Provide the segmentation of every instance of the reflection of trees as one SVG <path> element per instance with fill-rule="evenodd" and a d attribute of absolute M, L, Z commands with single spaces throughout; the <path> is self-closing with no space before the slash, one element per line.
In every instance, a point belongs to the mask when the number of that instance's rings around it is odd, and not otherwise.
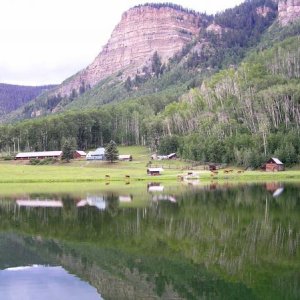
<path fill-rule="evenodd" d="M 116 216 L 118 212 L 119 202 L 119 198 L 116 194 L 110 193 L 112 194 L 108 194 L 106 198 L 107 202 L 107 212 L 112 216 Z"/>
<path fill-rule="evenodd" d="M 121 270 L 124 275 L 128 267 L 133 273 L 135 269 L 141 274 L 150 273 L 158 293 L 167 290 L 170 283 L 179 287 L 179 280 L 186 282 L 193 279 L 188 276 L 184 278 L 184 269 L 194 270 L 195 265 L 191 261 L 208 269 L 236 281 L 241 281 L 254 288 L 260 280 L 266 280 L 264 293 L 275 295 L 279 285 L 286 281 L 291 275 L 295 282 L 299 284 L 299 278 L 292 276 L 299 268 L 300 255 L 299 250 L 300 237 L 299 232 L 300 193 L 297 186 L 287 186 L 280 197 L 274 198 L 264 187 L 250 186 L 243 186 L 223 190 L 187 192 L 177 197 L 177 203 L 165 202 L 153 203 L 150 207 L 121 209 L 118 206 L 118 198 L 113 194 L 108 195 L 106 199 L 108 207 L 107 211 L 100 211 L 90 206 L 66 210 L 69 218 L 62 218 L 60 210 L 37 208 L 29 210 L 21 208 L 16 213 L 12 208 L 1 206 L 0 229 L 5 230 L 12 229 L 16 231 L 56 239 L 72 245 L 79 257 L 84 257 L 90 266 L 111 271 Z M 85 242 L 84 247 L 79 246 L 81 242 Z M 275 277 L 279 279 L 274 284 Z M 105 265 L 100 261 L 107 261 Z M 46 215 L 47 222 L 43 221 Z"/>

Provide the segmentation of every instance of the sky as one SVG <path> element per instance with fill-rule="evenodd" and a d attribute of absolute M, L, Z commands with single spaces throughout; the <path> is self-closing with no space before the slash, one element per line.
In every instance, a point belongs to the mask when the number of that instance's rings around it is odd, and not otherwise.
<path fill-rule="evenodd" d="M 108 40 L 114 28 L 120 20 L 123 12 L 136 5 L 151 2 L 171 2 L 196 11 L 214 14 L 235 6 L 243 2 L 242 0 L 167 0 L 161 1 L 139 0 L 20 0 L 0 0 L 0 83 L 6 83 L 24 85 L 34 85 L 57 84 L 89 65 L 100 52 Z"/>

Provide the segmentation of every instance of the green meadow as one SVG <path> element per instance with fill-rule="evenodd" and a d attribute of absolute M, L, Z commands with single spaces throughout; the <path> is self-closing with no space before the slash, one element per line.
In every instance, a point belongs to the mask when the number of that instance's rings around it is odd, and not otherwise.
<path fill-rule="evenodd" d="M 179 176 L 183 176 L 191 171 L 198 174 L 200 181 L 249 181 L 253 182 L 258 181 L 291 181 L 300 180 L 300 170 L 295 169 L 282 172 L 269 173 L 260 171 L 242 171 L 238 168 L 230 167 L 233 171 L 229 173 L 219 169 L 217 175 L 203 169 L 203 166 L 193 166 L 192 163 L 180 160 L 173 160 L 151 161 L 151 153 L 148 148 L 135 146 L 133 147 L 119 147 L 119 154 L 131 154 L 134 160 L 130 162 L 117 162 L 111 163 L 104 161 L 73 160 L 69 163 L 65 162 L 60 162 L 49 165 L 30 165 L 28 161 L 0 161 L 0 183 L 87 183 L 108 182 L 119 182 L 121 186 L 126 181 L 177 181 Z M 149 176 L 146 171 L 148 166 L 157 167 L 163 167 L 164 171 L 161 176 Z"/>

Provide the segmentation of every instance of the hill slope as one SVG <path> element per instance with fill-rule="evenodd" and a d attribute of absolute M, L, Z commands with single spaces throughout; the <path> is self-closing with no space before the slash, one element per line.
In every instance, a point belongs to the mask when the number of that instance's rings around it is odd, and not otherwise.
<path fill-rule="evenodd" d="M 5 114 L 15 110 L 34 99 L 43 93 L 55 87 L 55 85 L 39 86 L 23 86 L 0 83 L 0 117 Z"/>

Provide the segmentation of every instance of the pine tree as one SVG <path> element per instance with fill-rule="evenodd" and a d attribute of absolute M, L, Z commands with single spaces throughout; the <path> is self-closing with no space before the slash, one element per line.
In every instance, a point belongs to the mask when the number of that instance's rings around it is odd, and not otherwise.
<path fill-rule="evenodd" d="M 68 162 L 73 158 L 73 151 L 71 142 L 68 140 L 66 140 L 63 145 L 62 152 L 63 150 L 62 159 Z"/>
<path fill-rule="evenodd" d="M 162 69 L 161 70 L 162 66 L 162 63 L 160 58 L 157 52 L 157 51 L 153 54 L 152 61 L 152 69 L 153 73 L 157 76 L 155 77 L 159 77 L 159 76 L 162 72 L 161 73 Z"/>
<path fill-rule="evenodd" d="M 112 140 L 111 140 L 105 149 L 105 154 L 106 160 L 112 162 L 118 160 L 118 157 L 119 155 L 116 143 Z"/>

